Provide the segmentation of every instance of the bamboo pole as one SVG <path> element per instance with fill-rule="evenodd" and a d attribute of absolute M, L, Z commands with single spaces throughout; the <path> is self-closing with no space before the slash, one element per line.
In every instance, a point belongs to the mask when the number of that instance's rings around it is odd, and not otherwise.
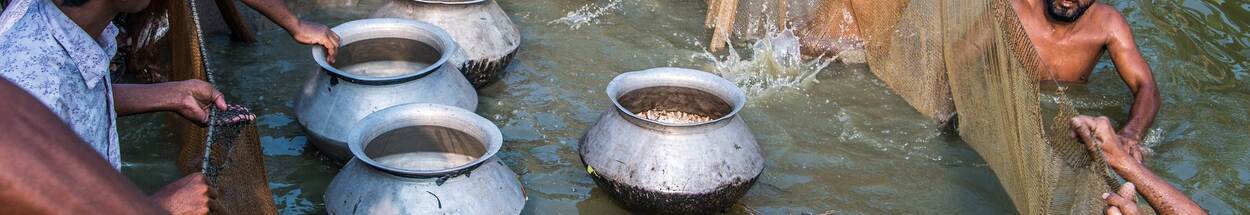
<path fill-rule="evenodd" d="M 715 28 L 715 22 L 718 12 L 718 8 L 721 0 L 705 0 L 706 4 L 708 5 L 708 9 L 707 14 L 705 20 L 705 28 Z"/>
<path fill-rule="evenodd" d="M 736 12 L 739 0 L 718 0 L 716 6 L 714 6 L 716 9 L 713 37 L 710 46 L 712 52 L 719 52 L 725 48 L 733 31 L 734 24 L 736 17 Z"/>
<path fill-rule="evenodd" d="M 238 42 L 248 43 L 252 43 L 256 41 L 255 35 L 242 15 L 233 0 L 214 0 L 227 26 L 231 30 L 232 39 Z"/>
<path fill-rule="evenodd" d="M 788 22 L 788 0 L 777 0 L 778 9 L 777 20 L 776 18 L 777 29 L 781 30 L 786 29 Z M 830 1 L 832 0 L 825 0 Z"/>

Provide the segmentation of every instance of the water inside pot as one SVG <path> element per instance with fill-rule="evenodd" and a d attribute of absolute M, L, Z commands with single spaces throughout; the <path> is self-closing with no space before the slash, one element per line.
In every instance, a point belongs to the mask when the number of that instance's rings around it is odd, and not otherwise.
<path fill-rule="evenodd" d="M 435 126 L 411 126 L 388 131 L 375 138 L 365 147 L 365 155 L 385 166 L 398 169 L 425 171 L 432 171 L 449 169 L 469 164 L 485 155 L 487 149 L 480 139 L 461 131 L 445 127 Z"/>
<path fill-rule="evenodd" d="M 658 87 L 648 87 L 628 92 L 618 98 L 619 103 L 630 112 L 641 118 L 652 121 L 670 124 L 697 124 L 721 118 L 732 112 L 733 108 L 726 100 L 707 92 L 692 88 L 668 86 L 660 86 Z"/>
<path fill-rule="evenodd" d="M 443 54 L 441 51 L 430 45 L 419 41 L 401 38 L 376 38 L 353 42 L 341 47 L 335 62 L 331 65 L 342 71 L 356 75 L 362 76 L 383 78 L 388 77 L 394 77 L 421 71 L 438 61 Z"/>

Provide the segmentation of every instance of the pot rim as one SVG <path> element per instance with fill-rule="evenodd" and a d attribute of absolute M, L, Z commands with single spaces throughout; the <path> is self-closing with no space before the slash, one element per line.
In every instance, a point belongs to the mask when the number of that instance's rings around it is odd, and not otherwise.
<path fill-rule="evenodd" d="M 397 38 L 413 40 L 424 43 L 427 41 L 418 40 L 417 35 L 383 35 L 370 37 L 366 36 L 352 37 L 360 32 L 370 32 L 408 30 L 414 30 L 430 34 L 438 44 L 429 44 L 441 52 L 439 59 L 428 66 L 416 71 L 401 75 L 386 77 L 375 77 L 359 75 L 340 70 L 329 63 L 326 59 L 326 50 L 320 46 L 315 46 L 311 48 L 313 58 L 320 68 L 333 76 L 353 83 L 371 85 L 381 85 L 401 83 L 417 79 L 429 74 L 442 68 L 458 50 L 458 45 L 445 30 L 432 24 L 415 20 L 392 18 L 371 18 L 351 21 L 337 25 L 331 29 L 340 39 L 339 48 L 351 43 L 369 39 L 384 38 Z"/>
<path fill-rule="evenodd" d="M 414 1 L 424 3 L 438 4 L 455 5 L 461 5 L 472 4 L 481 3 L 486 1 L 488 0 L 480 0 L 458 1 L 453 1 L 431 0 L 411 0 Z"/>
<path fill-rule="evenodd" d="M 426 178 L 437 177 L 449 178 L 472 171 L 489 160 L 493 159 L 501 148 L 503 139 L 501 132 L 494 123 L 470 111 L 458 107 L 431 103 L 410 103 L 383 109 L 368 115 L 351 129 L 348 146 L 355 159 L 360 161 L 373 168 L 402 177 Z M 366 154 L 364 149 L 373 139 L 388 131 L 414 126 L 437 126 L 464 132 L 476 138 L 485 146 L 486 150 L 482 155 L 471 162 L 450 168 L 435 170 L 416 170 L 390 167 L 382 164 Z M 466 131 L 475 129 L 479 132 Z"/>
<path fill-rule="evenodd" d="M 625 114 L 632 118 L 645 123 L 669 127 L 694 127 L 723 122 L 738 115 L 745 105 L 747 99 L 745 93 L 733 83 L 717 75 L 699 70 L 673 67 L 661 67 L 638 71 L 622 73 L 609 82 L 606 92 L 618 112 Z M 632 91 L 649 87 L 678 87 L 689 88 L 713 94 L 732 105 L 732 110 L 720 117 L 712 120 L 696 123 L 669 123 L 652 120 L 639 116 L 626 108 L 619 101 L 620 97 Z"/>

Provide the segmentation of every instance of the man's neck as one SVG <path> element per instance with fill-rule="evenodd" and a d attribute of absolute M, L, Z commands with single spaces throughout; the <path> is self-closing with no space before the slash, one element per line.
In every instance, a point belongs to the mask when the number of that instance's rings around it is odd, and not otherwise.
<path fill-rule="evenodd" d="M 69 18 L 73 21 L 93 38 L 98 39 L 110 22 L 118 13 L 118 12 L 107 5 L 108 1 L 102 0 L 93 0 L 84 5 L 74 6 L 65 6 L 58 1 L 54 1 L 59 9 Z"/>

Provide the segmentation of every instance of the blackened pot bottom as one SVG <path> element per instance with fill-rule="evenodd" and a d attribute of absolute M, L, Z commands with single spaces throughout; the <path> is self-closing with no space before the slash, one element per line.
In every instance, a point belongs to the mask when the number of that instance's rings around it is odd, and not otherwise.
<path fill-rule="evenodd" d="M 505 74 L 505 69 L 511 62 L 517 51 L 515 48 L 512 52 L 502 58 L 496 60 L 482 59 L 473 59 L 466 62 L 461 66 L 461 71 L 473 86 L 477 89 L 483 88 L 502 78 Z"/>
<path fill-rule="evenodd" d="M 603 189 L 626 209 L 639 214 L 712 214 L 724 211 L 731 206 L 749 190 L 759 177 L 757 175 L 746 181 L 739 181 L 719 188 L 712 192 L 695 194 L 665 193 L 621 183 L 614 182 L 595 173 L 590 173 L 598 187 Z"/>

